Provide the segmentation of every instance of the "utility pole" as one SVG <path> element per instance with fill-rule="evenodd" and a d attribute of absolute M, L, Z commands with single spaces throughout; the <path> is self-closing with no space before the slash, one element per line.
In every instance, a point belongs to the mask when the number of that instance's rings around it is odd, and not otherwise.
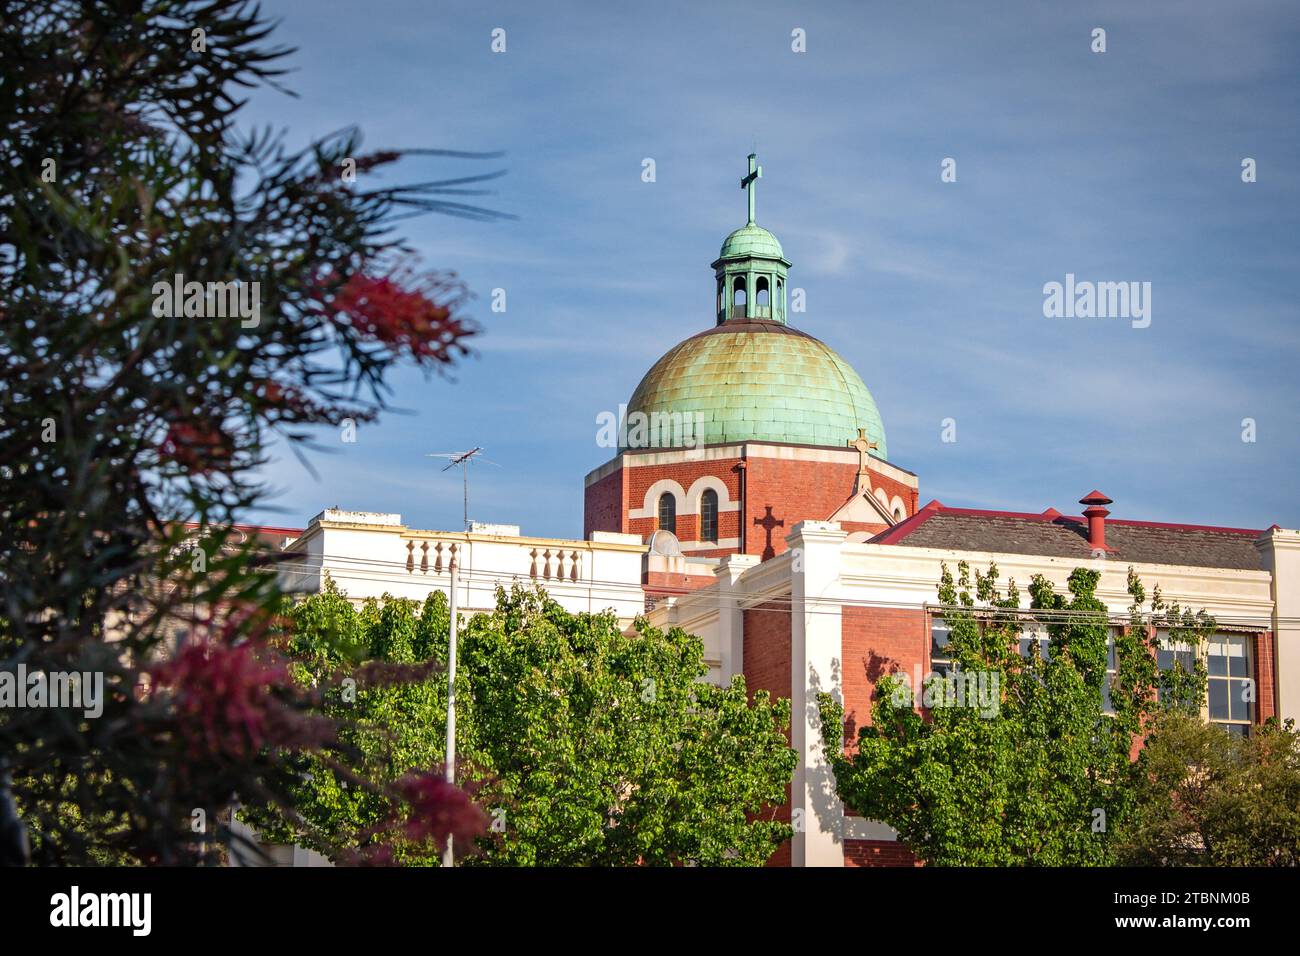
<path fill-rule="evenodd" d="M 449 602 L 450 616 L 448 662 L 448 696 L 446 730 L 445 779 L 450 784 L 455 784 L 456 739 L 455 718 L 455 690 L 457 639 L 458 635 L 457 600 L 459 569 L 457 547 L 454 543 L 451 547 L 451 556 L 449 569 L 450 577 L 450 597 Z M 454 867 L 454 857 L 453 838 L 449 832 L 442 860 L 443 866 Z"/>

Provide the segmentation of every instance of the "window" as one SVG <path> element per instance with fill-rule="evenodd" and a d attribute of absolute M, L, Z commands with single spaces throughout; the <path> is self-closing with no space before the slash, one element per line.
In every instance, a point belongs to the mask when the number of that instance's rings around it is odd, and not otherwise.
<path fill-rule="evenodd" d="M 743 315 L 745 310 L 747 299 L 746 283 L 744 276 L 737 276 L 733 283 L 733 293 L 732 297 L 733 313 L 738 312 Z"/>
<path fill-rule="evenodd" d="M 1236 734 L 1247 736 L 1253 717 L 1254 688 L 1252 679 L 1249 640 L 1246 636 L 1217 634 L 1209 640 L 1206 661 L 1208 672 L 1208 716 L 1210 721 Z"/>
<path fill-rule="evenodd" d="M 1045 627 L 1037 621 L 1030 620 L 1022 622 L 1022 628 L 1019 643 L 1019 654 L 1026 659 L 1030 659 L 1032 647 L 1037 644 L 1039 651 L 1039 655 L 1042 660 L 1050 660 L 1050 651 L 1049 647 L 1050 637 Z"/>
<path fill-rule="evenodd" d="M 705 489 L 701 499 L 701 525 L 700 540 L 714 543 L 718 542 L 718 493 L 712 489 Z"/>
<path fill-rule="evenodd" d="M 1185 643 L 1172 641 L 1164 631 L 1159 631 L 1157 635 L 1157 667 L 1162 671 L 1168 671 L 1178 667 L 1188 674 L 1195 673 L 1195 653 L 1191 646 Z M 1166 693 L 1161 689 L 1159 699 L 1163 702 L 1166 698 Z"/>
<path fill-rule="evenodd" d="M 1242 736 L 1248 735 L 1254 719 L 1251 638 L 1244 635 L 1215 634 L 1200 652 L 1206 668 L 1207 684 L 1207 702 L 1201 713 L 1202 718 Z M 1178 666 L 1189 674 L 1194 672 L 1198 652 L 1187 644 L 1171 641 L 1164 630 L 1157 633 L 1157 665 L 1163 672 Z"/>
<path fill-rule="evenodd" d="M 938 615 L 931 618 L 930 671 L 946 677 L 953 673 L 954 668 L 949 647 L 951 630 L 944 619 Z"/>
<path fill-rule="evenodd" d="M 756 292 L 755 297 L 756 315 L 763 317 L 770 316 L 770 309 L 771 303 L 770 299 L 769 280 L 764 276 L 760 276 L 756 282 Z"/>
<path fill-rule="evenodd" d="M 661 495 L 658 505 L 658 529 L 676 534 L 676 504 L 674 496 L 669 491 Z"/>
<path fill-rule="evenodd" d="M 1103 705 L 1102 709 L 1105 714 L 1114 714 L 1111 698 L 1111 687 L 1117 675 L 1117 655 L 1115 643 L 1115 629 L 1112 628 L 1108 633 L 1107 640 L 1107 658 L 1106 671 L 1102 687 Z"/>

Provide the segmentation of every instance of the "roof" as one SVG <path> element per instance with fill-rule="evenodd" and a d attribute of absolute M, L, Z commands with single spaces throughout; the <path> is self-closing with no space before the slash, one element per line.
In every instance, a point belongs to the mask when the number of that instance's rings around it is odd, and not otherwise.
<path fill-rule="evenodd" d="M 863 429 L 875 444 L 877 457 L 887 458 L 885 431 L 874 399 L 858 374 L 835 351 L 812 336 L 777 321 L 734 319 L 697 334 L 672 347 L 646 374 L 627 403 L 628 436 L 621 441 L 622 448 L 673 447 L 684 442 L 634 433 L 635 415 L 676 417 L 692 427 L 692 442 L 706 445 L 740 441 L 765 441 L 843 447 Z"/>
<path fill-rule="evenodd" d="M 766 229 L 751 222 L 730 233 L 723 242 L 719 255 L 719 261 L 729 259 L 754 257 L 785 261 L 782 247 L 776 237 Z"/>
<path fill-rule="evenodd" d="M 1057 514 L 1053 509 L 1037 514 L 948 508 L 935 501 L 898 525 L 873 537 L 870 543 L 907 546 L 1086 559 L 1092 557 L 1085 518 Z M 1265 532 L 1261 530 L 1109 519 L 1105 521 L 1106 558 L 1127 562 L 1245 570 L 1264 570 L 1255 541 Z"/>

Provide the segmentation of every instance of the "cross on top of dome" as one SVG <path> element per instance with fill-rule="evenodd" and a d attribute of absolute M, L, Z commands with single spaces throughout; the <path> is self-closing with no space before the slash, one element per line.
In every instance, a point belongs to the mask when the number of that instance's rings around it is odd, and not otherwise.
<path fill-rule="evenodd" d="M 752 153 L 748 157 L 749 173 L 740 180 L 740 187 L 747 190 L 748 208 L 748 224 L 755 224 L 756 180 L 762 177 L 762 166 L 757 164 L 756 154 Z"/>

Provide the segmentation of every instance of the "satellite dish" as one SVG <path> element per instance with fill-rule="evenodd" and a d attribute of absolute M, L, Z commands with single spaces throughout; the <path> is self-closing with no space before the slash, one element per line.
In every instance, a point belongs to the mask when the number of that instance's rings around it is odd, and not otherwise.
<path fill-rule="evenodd" d="M 660 529 L 652 533 L 648 541 L 650 553 L 671 557 L 682 557 L 683 553 L 678 538 L 671 532 Z"/>

